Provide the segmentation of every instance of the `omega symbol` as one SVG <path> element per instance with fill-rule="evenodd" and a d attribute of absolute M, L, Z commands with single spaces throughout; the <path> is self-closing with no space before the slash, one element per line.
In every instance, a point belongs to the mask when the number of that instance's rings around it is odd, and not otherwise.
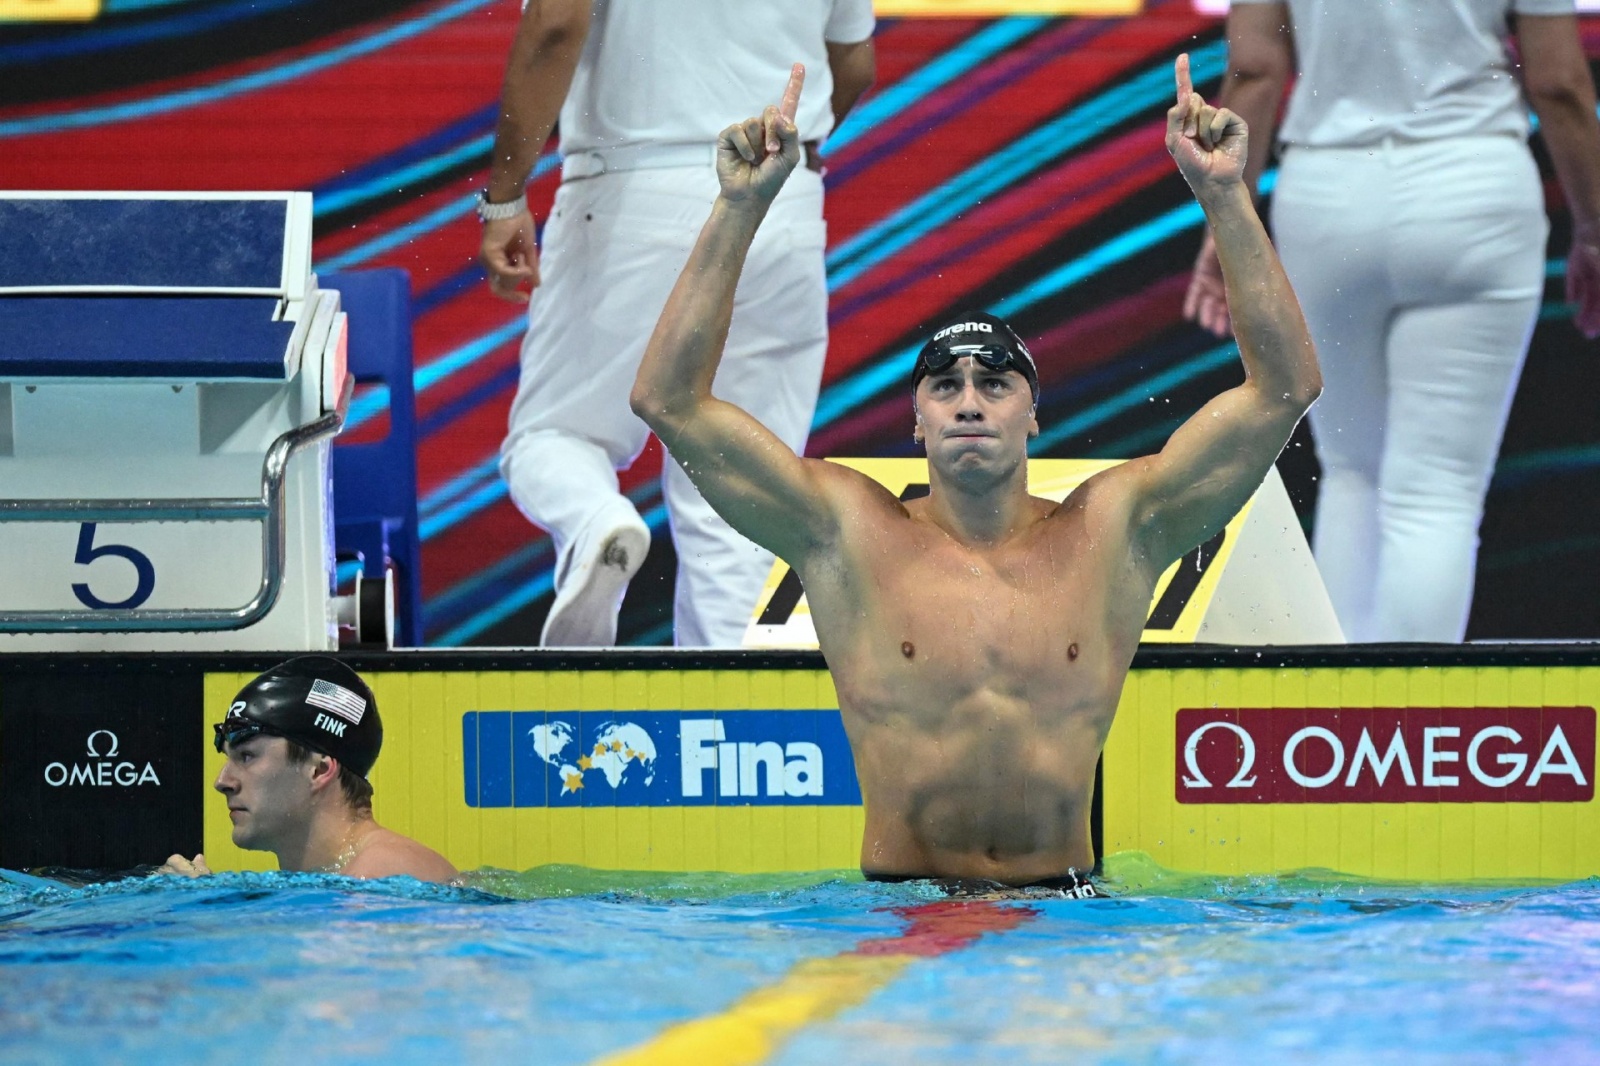
<path fill-rule="evenodd" d="M 1188 774 L 1183 781 L 1184 785 L 1191 788 L 1209 788 L 1212 784 L 1201 772 L 1198 766 L 1197 753 L 1198 744 L 1205 733 L 1213 728 L 1223 728 L 1231 731 L 1239 737 L 1243 747 L 1241 763 L 1233 778 L 1226 783 L 1227 788 L 1247 788 L 1256 784 L 1256 777 L 1249 776 L 1256 756 L 1254 741 L 1249 732 L 1235 723 L 1224 721 L 1212 721 L 1203 725 L 1191 733 L 1185 745 L 1184 759 Z"/>
<path fill-rule="evenodd" d="M 93 732 L 88 735 L 86 747 L 86 755 L 90 758 L 100 759 L 116 757 L 119 753 L 119 740 L 116 734 L 108 730 L 101 729 Z M 102 753 L 96 749 L 96 737 L 109 737 L 109 750 Z"/>

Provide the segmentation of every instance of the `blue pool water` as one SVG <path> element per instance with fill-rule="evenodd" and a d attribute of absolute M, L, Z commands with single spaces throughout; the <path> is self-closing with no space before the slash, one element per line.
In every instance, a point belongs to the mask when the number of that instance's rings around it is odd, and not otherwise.
<path fill-rule="evenodd" d="M 753 991 L 780 983 L 796 964 L 848 954 L 867 942 L 898 944 L 918 913 L 987 915 L 993 930 L 963 941 L 939 940 L 856 1006 L 800 1026 L 767 1060 L 775 1063 L 1250 1062 L 1258 1061 L 1499 1063 L 1600 1061 L 1600 884 L 1475 887 L 1377 884 L 1327 876 L 1223 881 L 1173 877 L 1134 857 L 1110 864 L 1115 899 L 1084 901 L 1040 898 L 951 904 L 929 886 L 863 884 L 856 875 L 767 877 L 632 875 L 548 868 L 523 874 L 476 873 L 471 888 L 435 888 L 407 882 L 368 884 L 304 875 L 229 874 L 192 882 L 161 878 L 72 887 L 17 875 L 0 875 L 0 1060 L 11 1062 L 409 1062 L 494 1061 L 580 1063 L 648 1041 L 676 1023 L 719 1014 Z"/>

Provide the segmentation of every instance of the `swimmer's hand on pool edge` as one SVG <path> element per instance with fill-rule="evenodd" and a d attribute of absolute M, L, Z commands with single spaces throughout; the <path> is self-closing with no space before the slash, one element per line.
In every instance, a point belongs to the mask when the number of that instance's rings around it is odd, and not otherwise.
<path fill-rule="evenodd" d="M 165 863 L 154 872 L 158 875 L 184 876 L 193 878 L 212 874 L 202 853 L 196 855 L 192 861 L 184 858 L 181 854 L 172 854 Z"/>

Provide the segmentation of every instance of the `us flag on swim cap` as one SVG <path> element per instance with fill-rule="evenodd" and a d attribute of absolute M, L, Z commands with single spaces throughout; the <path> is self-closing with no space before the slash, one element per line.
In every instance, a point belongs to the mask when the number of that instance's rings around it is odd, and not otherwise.
<path fill-rule="evenodd" d="M 306 703 L 315 706 L 320 707 L 354 724 L 359 724 L 364 714 L 367 705 L 365 700 L 352 691 L 334 683 L 319 679 L 313 681 L 310 691 L 306 697 Z"/>

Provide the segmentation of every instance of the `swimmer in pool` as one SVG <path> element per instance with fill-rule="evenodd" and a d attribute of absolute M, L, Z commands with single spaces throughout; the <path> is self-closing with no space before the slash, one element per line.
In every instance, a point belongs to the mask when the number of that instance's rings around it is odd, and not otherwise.
<path fill-rule="evenodd" d="M 245 849 L 273 851 L 282 870 L 335 873 L 356 878 L 410 876 L 420 881 L 447 882 L 459 874 L 438 852 L 379 825 L 373 818 L 368 776 L 382 745 L 382 726 L 372 692 L 352 669 L 330 656 L 303 656 L 285 662 L 254 679 L 237 695 L 223 721 L 214 725 L 216 749 L 228 756 L 213 785 L 227 800 L 234 844 Z M 193 876 L 211 873 L 202 854 L 191 860 L 175 854 L 157 872 Z"/>
<path fill-rule="evenodd" d="M 1300 309 L 1244 184 L 1246 123 L 1193 93 L 1185 55 L 1176 64 L 1177 100 L 1167 117 L 1166 144 L 1215 231 L 1247 380 L 1211 400 L 1154 455 L 1135 459 L 1090 478 L 1059 505 L 1027 492 L 1027 439 L 1037 434 L 1038 371 L 1029 352 L 1009 326 L 985 314 L 960 315 L 933 333 L 912 369 L 914 437 L 927 448 L 930 494 L 903 503 L 871 479 L 837 464 L 799 458 L 750 415 L 711 392 L 744 258 L 768 205 L 801 157 L 792 118 L 803 72 L 797 70 L 779 107 L 722 131 L 716 154 L 721 193 L 648 345 L 631 401 L 711 504 L 741 533 L 787 560 L 803 581 L 820 643 L 834 680 L 867 806 L 861 866 L 867 877 L 978 880 L 1009 886 L 1077 883 L 1094 865 L 1088 818 L 1094 774 L 1159 576 L 1168 565 L 1221 529 L 1255 491 L 1321 388 L 1320 372 Z"/>

